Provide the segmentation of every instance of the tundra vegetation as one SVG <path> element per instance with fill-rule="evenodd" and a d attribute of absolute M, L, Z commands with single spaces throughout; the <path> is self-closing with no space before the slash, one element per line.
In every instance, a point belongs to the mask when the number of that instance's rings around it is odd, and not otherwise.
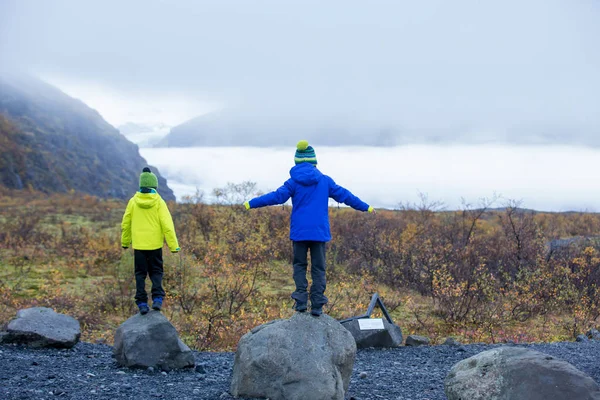
<path fill-rule="evenodd" d="M 397 210 L 381 210 L 374 216 L 334 206 L 329 209 L 333 239 L 328 246 L 327 292 L 330 302 L 324 312 L 339 319 L 364 313 L 371 295 L 377 291 L 405 334 L 429 335 L 435 343 L 450 335 L 464 342 L 521 342 L 571 340 L 575 335 L 595 326 L 600 313 L 599 213 L 545 213 L 522 209 L 517 203 L 486 200 L 450 212 L 423 196 L 419 204 L 401 204 Z M 216 351 L 233 350 L 242 335 L 258 324 L 292 315 L 291 243 L 288 238 L 290 205 L 246 211 L 240 204 L 256 192 L 254 183 L 246 182 L 215 189 L 211 195 L 215 201 L 208 205 L 202 193 L 169 204 L 183 252 L 171 255 L 165 248 L 165 287 L 168 294 L 163 312 L 177 328 L 183 341 L 194 349 Z M 120 223 L 126 202 L 78 194 L 46 194 L 29 190 L 0 189 L 0 323 L 7 323 L 21 307 L 47 306 L 80 319 L 83 341 L 103 339 L 110 343 L 117 326 L 137 311 L 133 299 L 135 289 L 132 252 L 120 249 Z"/>

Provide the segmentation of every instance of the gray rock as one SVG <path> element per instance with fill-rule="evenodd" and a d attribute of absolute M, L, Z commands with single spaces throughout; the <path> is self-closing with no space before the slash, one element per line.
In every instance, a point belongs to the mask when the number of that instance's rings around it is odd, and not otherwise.
<path fill-rule="evenodd" d="M 430 339 L 424 336 L 414 335 L 409 335 L 406 339 L 405 345 L 408 346 L 414 346 L 429 345 L 430 341 Z"/>
<path fill-rule="evenodd" d="M 120 366 L 146 368 L 151 367 L 166 370 L 186 368 L 195 366 L 195 360 L 192 351 L 179 338 L 176 330 L 163 314 L 157 311 L 151 311 L 145 315 L 137 314 L 125 321 L 116 331 L 114 342 L 113 354 Z"/>
<path fill-rule="evenodd" d="M 593 328 L 586 333 L 586 335 L 587 337 L 592 340 L 600 340 L 600 333 L 597 329 Z"/>
<path fill-rule="evenodd" d="M 600 391 L 593 379 L 566 362 L 542 353 L 524 348 L 512 346 L 506 346 L 483 352 L 459 362 L 452 367 L 445 380 L 445 392 L 448 400 L 458 400 L 462 399 L 479 400 L 562 400 L 568 399 L 595 400 L 600 399 Z"/>
<path fill-rule="evenodd" d="M 235 356 L 230 393 L 236 397 L 251 397 L 268 398 L 272 400 L 302 400 L 306 399 L 317 400 L 343 400 L 348 387 L 356 354 L 356 343 L 352 335 L 338 321 L 326 315 L 316 318 L 307 313 L 296 313 L 288 320 L 278 320 L 257 327 L 240 339 Z"/>
<path fill-rule="evenodd" d="M 195 371 L 198 373 L 202 374 L 206 374 L 206 372 L 205 368 L 203 364 L 198 364 L 200 365 L 196 365 Z"/>
<path fill-rule="evenodd" d="M 382 348 L 397 347 L 402 345 L 403 339 L 401 328 L 394 324 L 390 324 L 387 320 L 383 319 L 384 329 L 376 330 L 361 330 L 359 324 L 358 320 L 353 320 L 342 323 L 342 324 L 353 336 L 356 342 L 357 348 L 370 348 L 368 347 Z"/>
<path fill-rule="evenodd" d="M 589 341 L 588 337 L 586 335 L 580 334 L 576 337 L 576 342 L 585 342 Z"/>
<path fill-rule="evenodd" d="M 2 342 L 19 343 L 34 347 L 43 347 L 70 348 L 77 344 L 81 334 L 79 321 L 69 316 L 57 313 L 53 310 L 49 308 L 39 307 L 25 309 L 19 310 L 15 319 L 9 322 L 6 333 L 3 337 Z"/>
<path fill-rule="evenodd" d="M 451 346 L 460 346 L 461 344 L 461 343 L 457 341 L 457 340 L 451 337 L 449 337 L 441 344 Z"/>

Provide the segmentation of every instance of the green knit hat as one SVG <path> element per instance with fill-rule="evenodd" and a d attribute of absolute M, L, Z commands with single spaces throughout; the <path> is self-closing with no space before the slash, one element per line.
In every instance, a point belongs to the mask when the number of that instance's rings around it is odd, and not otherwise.
<path fill-rule="evenodd" d="M 157 189 L 158 187 L 158 181 L 157 176 L 153 173 L 151 171 L 149 167 L 145 167 L 142 172 L 140 176 L 139 183 L 140 188 L 152 188 Z"/>
<path fill-rule="evenodd" d="M 298 142 L 294 160 L 295 164 L 299 164 L 303 162 L 307 162 L 317 166 L 317 161 L 315 152 L 312 146 L 309 146 L 307 140 L 302 140 Z"/>

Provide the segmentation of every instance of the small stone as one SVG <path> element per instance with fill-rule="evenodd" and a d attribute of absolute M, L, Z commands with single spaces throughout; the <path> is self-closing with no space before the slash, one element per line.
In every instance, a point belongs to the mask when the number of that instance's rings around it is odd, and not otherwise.
<path fill-rule="evenodd" d="M 200 394 L 200 390 L 198 389 L 194 389 L 193 392 L 194 395 L 198 395 Z"/>
<path fill-rule="evenodd" d="M 146 369 L 150 372 L 154 372 L 155 369 L 153 369 L 155 368 L 151 366 Z"/>
<path fill-rule="evenodd" d="M 593 328 L 586 333 L 586 335 L 587 337 L 592 340 L 600 340 L 600 333 L 597 329 Z"/>
<path fill-rule="evenodd" d="M 87 358 L 95 358 L 95 356 L 93 355 L 87 355 Z"/>
<path fill-rule="evenodd" d="M 408 346 L 416 346 L 429 345 L 430 341 L 431 340 L 427 337 L 418 335 L 410 335 L 406 338 L 405 345 Z"/>
<path fill-rule="evenodd" d="M 197 373 L 206 374 L 206 371 L 203 365 L 201 364 L 200 364 L 195 367 L 195 370 Z"/>
<path fill-rule="evenodd" d="M 457 346 L 460 345 L 460 342 L 459 342 L 455 339 L 451 337 L 448 337 L 443 343 L 443 345 L 453 346 Z"/>
<path fill-rule="evenodd" d="M 227 392 L 223 392 L 222 394 L 221 392 L 220 399 L 225 399 L 229 397 L 229 394 Z"/>
<path fill-rule="evenodd" d="M 468 350 L 463 346 L 459 346 L 461 347 L 458 347 L 456 351 L 459 352 L 465 352 Z"/>
<path fill-rule="evenodd" d="M 359 378 L 363 379 L 367 378 L 368 374 L 367 373 L 363 371 L 364 372 L 360 372 L 359 377 Z"/>
<path fill-rule="evenodd" d="M 126 373 L 125 371 L 117 371 L 116 374 L 123 375 L 127 374 Z"/>
<path fill-rule="evenodd" d="M 96 390 L 91 390 L 90 393 L 92 394 L 96 394 L 97 393 Z"/>
<path fill-rule="evenodd" d="M 587 342 L 589 340 L 588 337 L 582 334 L 581 334 L 576 337 L 576 342 Z"/>
<path fill-rule="evenodd" d="M 167 372 L 166 371 L 162 371 L 161 373 L 163 376 L 167 376 Z"/>
<path fill-rule="evenodd" d="M 86 376 L 89 377 L 95 377 L 96 375 L 92 373 L 88 373 L 90 372 L 86 373 Z"/>

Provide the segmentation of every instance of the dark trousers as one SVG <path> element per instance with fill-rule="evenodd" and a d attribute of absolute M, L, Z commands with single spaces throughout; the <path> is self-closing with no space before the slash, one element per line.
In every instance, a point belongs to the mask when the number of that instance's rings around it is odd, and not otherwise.
<path fill-rule="evenodd" d="M 134 250 L 135 273 L 136 285 L 136 293 L 135 297 L 136 303 L 148 303 L 148 297 L 145 288 L 145 281 L 147 276 L 149 276 L 152 283 L 152 288 L 151 292 L 154 300 L 159 297 L 163 298 L 165 296 L 165 292 L 162 286 L 163 270 L 163 265 L 162 248 L 154 250 Z"/>
<path fill-rule="evenodd" d="M 324 294 L 326 287 L 326 265 L 325 261 L 326 247 L 326 242 L 308 241 L 293 241 L 293 276 L 296 288 L 295 292 L 291 296 L 297 303 L 306 304 L 308 300 L 308 295 L 307 291 L 308 287 L 307 273 L 308 259 L 308 252 L 310 249 L 311 259 L 311 272 L 312 284 L 310 290 L 310 295 L 311 307 L 316 308 L 320 308 L 329 301 Z"/>

